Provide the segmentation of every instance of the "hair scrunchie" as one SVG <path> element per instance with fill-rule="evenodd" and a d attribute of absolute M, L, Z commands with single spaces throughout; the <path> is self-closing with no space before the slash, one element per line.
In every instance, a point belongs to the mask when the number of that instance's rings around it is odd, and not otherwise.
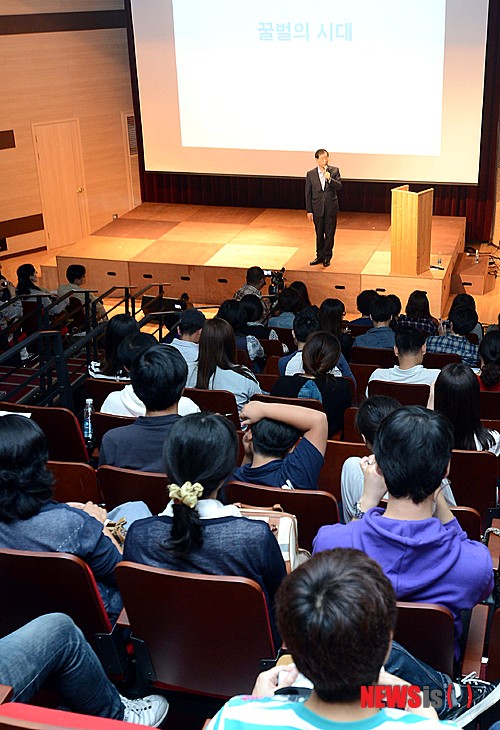
<path fill-rule="evenodd" d="M 187 506 L 191 509 L 195 507 L 198 501 L 198 497 L 203 493 L 203 486 L 199 483 L 190 484 L 192 482 L 187 481 L 180 487 L 173 483 L 169 485 L 169 498 L 173 500 L 176 503 L 181 503 Z"/>

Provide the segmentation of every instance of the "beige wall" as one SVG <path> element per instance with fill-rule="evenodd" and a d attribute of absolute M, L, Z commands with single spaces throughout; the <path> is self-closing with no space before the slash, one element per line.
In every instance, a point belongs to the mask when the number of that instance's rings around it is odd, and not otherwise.
<path fill-rule="evenodd" d="M 32 123 L 79 118 L 91 228 L 92 232 L 111 221 L 113 213 L 122 214 L 130 208 L 126 172 L 126 151 L 120 113 L 133 111 L 126 30 L 118 29 L 27 34 L 0 36 L 0 87 L 3 93 L 0 108 L 0 130 L 14 129 L 16 148 L 0 151 L 0 221 L 42 213 L 31 127 Z M 124 0 L 1 0 L 1 14 L 18 14 L 122 9 Z M 46 244 L 44 232 L 38 231 L 8 239 L 8 254 Z"/>

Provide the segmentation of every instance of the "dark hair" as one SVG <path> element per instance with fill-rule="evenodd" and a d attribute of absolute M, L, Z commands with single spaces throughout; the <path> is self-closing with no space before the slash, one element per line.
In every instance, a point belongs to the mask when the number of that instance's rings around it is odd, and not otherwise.
<path fill-rule="evenodd" d="M 487 388 L 494 386 L 500 382 L 500 331 L 496 330 L 492 330 L 486 333 L 479 345 L 479 355 L 483 362 L 480 376 L 482 381 Z"/>
<path fill-rule="evenodd" d="M 192 324 L 179 321 L 177 326 L 181 335 L 193 335 L 201 329 L 200 325 L 196 324 Z"/>
<path fill-rule="evenodd" d="M 476 304 L 474 299 L 472 295 L 465 293 L 458 293 L 454 298 L 451 306 L 450 311 L 455 308 L 461 306 L 465 306 L 470 308 L 476 311 Z"/>
<path fill-rule="evenodd" d="M 153 335 L 139 331 L 125 338 L 119 345 L 117 349 L 117 357 L 123 367 L 130 371 L 131 366 L 136 357 L 149 348 L 158 344 L 157 341 Z"/>
<path fill-rule="evenodd" d="M 310 334 L 319 330 L 320 328 L 319 315 L 316 307 L 308 307 L 297 314 L 294 319 L 293 325 L 293 329 L 297 342 L 305 342 Z"/>
<path fill-rule="evenodd" d="M 385 482 L 390 495 L 396 498 L 409 498 L 416 504 L 421 503 L 438 488 L 446 472 L 453 446 L 453 433 L 451 423 L 441 414 L 419 406 L 404 406 L 390 413 L 381 423 L 374 438 L 373 451 L 378 465 L 384 476 Z"/>
<path fill-rule="evenodd" d="M 412 326 L 398 326 L 395 332 L 395 344 L 398 350 L 399 355 L 417 355 L 421 350 L 426 340 L 426 334 L 424 331 Z"/>
<path fill-rule="evenodd" d="M 396 400 L 390 396 L 372 396 L 364 400 L 356 411 L 355 420 L 355 426 L 359 433 L 364 436 L 368 444 L 373 445 L 374 439 L 379 426 L 385 417 L 402 405 Z"/>
<path fill-rule="evenodd" d="M 453 326 L 453 333 L 460 335 L 465 335 L 470 333 L 478 323 L 478 316 L 475 310 L 470 308 L 469 306 L 459 306 L 452 309 L 449 314 L 449 318 Z"/>
<path fill-rule="evenodd" d="M 16 295 L 29 295 L 34 290 L 40 291 L 39 287 L 31 281 L 31 276 L 36 275 L 36 269 L 32 264 L 26 263 L 19 266 L 16 273 L 18 279 L 16 289 Z"/>
<path fill-rule="evenodd" d="M 370 309 L 372 300 L 380 295 L 374 290 L 364 290 L 356 297 L 356 305 L 358 310 L 362 315 L 366 316 L 370 316 Z"/>
<path fill-rule="evenodd" d="M 431 318 L 429 301 L 427 296 L 427 292 L 422 290 L 414 290 L 409 296 L 405 311 L 406 315 L 410 318 L 422 318 L 429 319 Z"/>
<path fill-rule="evenodd" d="M 289 312 L 296 314 L 303 308 L 300 294 L 294 289 L 292 289 L 287 287 L 280 292 L 278 299 L 278 308 L 280 313 Z"/>
<path fill-rule="evenodd" d="M 122 369 L 117 352 L 119 344 L 128 336 L 139 331 L 139 326 L 135 319 L 129 315 L 125 314 L 119 314 L 111 318 L 107 324 L 104 339 L 104 356 L 100 365 L 100 371 L 103 375 L 110 376 L 121 375 Z"/>
<path fill-rule="evenodd" d="M 143 352 L 135 358 L 131 366 L 130 373 L 131 382 L 136 395 L 144 404 L 147 411 L 163 411 L 173 406 L 179 401 L 186 383 L 188 372 L 186 361 L 177 349 L 171 346 L 162 344 L 157 344 Z"/>
<path fill-rule="evenodd" d="M 53 499 L 54 476 L 47 470 L 48 448 L 46 439 L 40 427 L 33 420 L 18 414 L 11 414 L 0 418 L 0 521 L 7 523 L 20 519 L 25 520 L 39 513 L 42 506 Z"/>
<path fill-rule="evenodd" d="M 315 158 L 318 159 L 321 155 L 326 153 L 329 157 L 329 154 L 327 150 L 323 148 L 319 148 L 315 153 Z"/>
<path fill-rule="evenodd" d="M 199 344 L 198 371 L 196 387 L 205 389 L 209 388 L 210 380 L 216 372 L 217 366 L 223 370 L 231 370 L 255 381 L 254 375 L 244 366 L 236 365 L 236 344 L 233 330 L 226 320 L 217 318 L 207 321 L 202 331 Z"/>
<path fill-rule="evenodd" d="M 390 581 L 376 562 L 358 550 L 340 548 L 319 553 L 285 577 L 277 592 L 275 601 L 278 627 L 284 643 L 291 654 L 297 667 L 313 684 L 318 697 L 325 702 L 359 702 L 360 686 L 377 684 L 378 676 L 388 652 L 396 621 L 396 596 Z"/>
<path fill-rule="evenodd" d="M 309 335 L 304 346 L 302 353 L 303 366 L 305 374 L 317 377 L 326 377 L 330 371 L 337 365 L 341 352 L 340 344 L 338 338 L 328 332 L 318 331 Z"/>
<path fill-rule="evenodd" d="M 494 443 L 494 439 L 490 431 L 482 426 L 480 418 L 480 387 L 477 377 L 469 366 L 463 363 L 451 363 L 443 367 L 435 382 L 434 389 L 434 407 L 436 411 L 446 416 L 452 423 L 454 435 L 454 448 L 476 451 L 477 447 L 475 437 L 479 441 L 482 450 L 488 450 Z"/>
<path fill-rule="evenodd" d="M 80 279 L 86 276 L 86 267 L 80 264 L 72 264 L 67 267 L 66 273 L 66 277 L 69 283 L 74 283 L 76 279 Z"/>
<path fill-rule="evenodd" d="M 401 312 L 402 306 L 401 300 L 397 295 L 393 294 L 388 294 L 386 299 L 390 302 L 392 310 L 391 314 L 393 319 L 397 318 Z"/>
<path fill-rule="evenodd" d="M 373 299 L 370 305 L 370 317 L 374 323 L 389 321 L 392 315 L 392 306 L 390 300 L 385 296 L 379 295 Z"/>
<path fill-rule="evenodd" d="M 247 269 L 246 280 L 247 284 L 252 285 L 260 284 L 265 277 L 264 272 L 262 268 L 258 266 L 254 266 Z"/>
<path fill-rule="evenodd" d="M 248 294 L 243 296 L 240 302 L 244 309 L 245 313 L 245 322 L 259 322 L 262 320 L 264 312 L 262 300 L 261 298 L 254 294 Z"/>
<path fill-rule="evenodd" d="M 234 470 L 237 462 L 238 444 L 235 427 L 227 418 L 211 413 L 196 413 L 187 415 L 176 421 L 170 429 L 164 445 L 163 454 L 166 472 L 169 476 L 170 482 L 181 486 L 187 482 L 200 483 L 203 488 L 203 494 L 200 499 L 208 498 Z M 170 539 L 164 546 L 179 555 L 185 554 L 202 545 L 202 524 L 195 510 L 183 504 L 173 504 L 173 523 Z"/>
<path fill-rule="evenodd" d="M 342 323 L 345 312 L 345 306 L 341 300 L 334 298 L 327 298 L 322 303 L 319 309 L 319 315 L 320 327 L 322 331 L 328 332 L 340 339 L 342 331 Z"/>
<path fill-rule="evenodd" d="M 266 456 L 271 456 L 280 459 L 284 457 L 297 442 L 302 434 L 300 430 L 289 425 L 273 419 L 264 418 L 252 424 L 251 428 L 253 448 L 254 452 Z"/>
<path fill-rule="evenodd" d="M 301 309 L 311 306 L 311 302 L 309 296 L 307 286 L 302 280 L 298 280 L 293 282 L 289 285 L 289 289 L 293 289 L 298 292 L 300 296 L 302 301 L 302 305 Z"/>
<path fill-rule="evenodd" d="M 230 324 L 235 334 L 240 334 L 246 325 L 246 312 L 245 308 L 240 301 L 232 299 L 224 301 L 219 308 L 216 317 L 224 320 Z"/>

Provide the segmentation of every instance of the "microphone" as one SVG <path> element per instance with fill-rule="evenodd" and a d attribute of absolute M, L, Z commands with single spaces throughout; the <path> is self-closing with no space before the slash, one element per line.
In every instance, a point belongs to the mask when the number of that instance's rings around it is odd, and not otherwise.
<path fill-rule="evenodd" d="M 327 164 L 325 167 L 324 174 L 325 180 L 328 184 L 329 183 L 331 179 L 331 175 Z"/>

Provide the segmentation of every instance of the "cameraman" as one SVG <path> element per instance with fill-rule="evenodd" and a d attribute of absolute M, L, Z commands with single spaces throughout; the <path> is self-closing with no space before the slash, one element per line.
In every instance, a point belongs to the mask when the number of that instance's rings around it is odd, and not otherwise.
<path fill-rule="evenodd" d="M 251 294 L 258 296 L 262 301 L 264 309 L 264 321 L 269 316 L 270 308 L 267 298 L 263 298 L 261 291 L 264 287 L 266 283 L 264 272 L 262 268 L 254 265 L 247 270 L 246 279 L 246 284 L 236 291 L 232 298 L 240 301 L 244 295 Z"/>

